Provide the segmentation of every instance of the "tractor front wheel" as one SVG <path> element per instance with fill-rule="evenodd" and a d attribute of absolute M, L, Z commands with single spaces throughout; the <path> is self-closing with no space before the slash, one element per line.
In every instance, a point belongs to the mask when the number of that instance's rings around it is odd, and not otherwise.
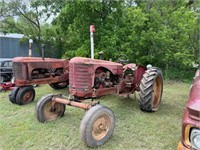
<path fill-rule="evenodd" d="M 16 101 L 16 104 L 20 105 L 24 105 L 29 103 L 33 101 L 35 97 L 35 91 L 33 87 L 31 86 L 27 86 L 25 87 L 20 87 L 20 88 L 17 93 L 15 103 Z"/>
<path fill-rule="evenodd" d="M 160 105 L 162 96 L 163 88 L 163 78 L 161 70 L 159 68 L 155 68 L 153 67 L 149 69 L 148 69 L 143 76 L 143 77 L 140 84 L 140 106 L 141 110 L 149 112 L 154 112 L 158 110 Z"/>
<path fill-rule="evenodd" d="M 35 107 L 35 110 L 36 116 L 39 122 L 41 122 L 41 123 L 57 119 L 58 117 L 62 117 L 63 116 L 65 111 L 65 106 L 66 108 L 65 104 L 55 102 L 53 105 L 52 97 L 55 95 L 51 94 L 49 94 L 44 96 L 43 96 L 38 102 Z"/>
<path fill-rule="evenodd" d="M 113 111 L 108 108 L 100 105 L 96 105 L 87 111 L 81 122 L 80 129 L 80 135 L 83 141 L 90 147 L 96 147 L 101 145 L 108 141 L 112 134 L 114 129 L 115 123 L 115 117 Z"/>

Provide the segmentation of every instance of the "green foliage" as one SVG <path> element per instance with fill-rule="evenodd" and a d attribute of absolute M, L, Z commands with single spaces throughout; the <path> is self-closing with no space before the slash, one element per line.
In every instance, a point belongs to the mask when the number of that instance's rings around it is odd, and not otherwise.
<path fill-rule="evenodd" d="M 196 71 L 196 68 L 187 67 L 180 69 L 174 68 L 170 67 L 172 68 L 165 68 L 165 70 L 163 70 L 163 73 L 166 80 L 170 80 L 168 79 L 179 81 L 190 83 L 191 83 L 191 82 L 193 79 L 194 75 Z"/>
<path fill-rule="evenodd" d="M 23 40 L 22 38 L 21 42 L 22 41 L 28 42 L 28 39 L 33 39 L 33 40 L 37 47 L 37 50 L 40 50 L 41 44 L 45 44 L 47 45 L 46 56 L 57 57 L 61 57 L 63 54 L 63 50 L 61 45 L 63 44 L 62 39 L 56 31 L 56 27 L 49 25 L 46 21 L 50 22 L 50 18 L 54 17 L 59 11 L 62 7 L 62 4 L 65 0 L 56 2 L 51 0 L 44 0 L 24 1 L 12 0 L 14 1 L 9 1 L 5 2 L 5 1 L 0 2 L 0 6 L 3 6 L 1 11 L 2 15 L 0 19 L 0 32 L 7 33 L 20 33 L 25 35 Z"/>
<path fill-rule="evenodd" d="M 104 51 L 104 59 L 108 60 L 111 59 L 115 61 L 120 54 L 126 54 L 131 62 L 144 65 L 151 64 L 159 67 L 165 70 L 174 70 L 174 68 L 185 71 L 192 67 L 192 63 L 200 63 L 199 46 L 200 42 L 199 35 L 199 24 L 200 18 L 199 14 L 200 2 L 198 1 L 191 2 L 187 0 L 179 0 L 175 1 L 167 0 L 148 0 L 144 1 L 138 0 L 117 1 L 109 0 L 97 0 L 93 1 L 77 0 L 63 0 L 59 1 L 47 0 L 37 0 L 31 2 L 29 11 L 21 1 L 13 1 L 16 3 L 1 2 L 0 6 L 4 6 L 1 12 L 8 12 L 3 15 L 4 19 L 0 23 L 2 32 L 15 32 L 22 33 L 35 40 L 39 50 L 41 43 L 45 43 L 48 49 L 46 53 L 48 56 L 70 58 L 77 56 L 90 57 L 90 40 L 89 25 L 94 24 L 96 28 L 94 35 L 95 47 L 95 58 L 98 58 L 98 52 Z M 54 14 L 53 22 L 50 24 L 43 22 L 52 17 L 50 14 Z M 16 21 L 11 14 L 12 11 L 20 18 Z"/>
<path fill-rule="evenodd" d="M 89 31 L 89 27 L 92 23 L 96 26 L 95 41 L 95 55 L 96 57 L 99 51 L 104 51 L 106 60 L 107 59 L 114 57 L 114 53 L 118 50 L 118 43 L 117 45 L 118 37 L 117 32 L 119 28 L 118 25 L 120 17 L 122 13 L 121 10 L 122 2 L 114 1 L 77 1 L 69 1 L 61 12 L 58 17 L 54 22 L 54 24 L 60 27 L 60 32 L 65 35 L 66 43 L 66 55 L 72 51 L 79 51 L 72 53 L 76 56 L 83 56 L 90 57 L 90 45 L 89 41 L 90 37 Z M 87 48 L 84 51 L 83 48 Z"/>
<path fill-rule="evenodd" d="M 195 53 L 198 49 L 194 44 L 199 42 L 194 40 L 193 36 L 198 31 L 197 13 L 188 8 L 185 1 L 172 2 L 168 0 L 164 2 L 162 1 L 135 1 L 137 5 L 133 6 L 131 1 L 124 2 L 118 1 L 113 2 L 108 0 L 102 1 L 72 1 L 68 2 L 55 21 L 57 26 L 58 24 L 66 36 L 66 55 L 72 51 L 78 51 L 73 53 L 75 57 L 77 55 L 90 57 L 89 44 L 90 43 L 86 42 L 89 38 L 89 26 L 92 22 L 96 26 L 95 43 L 96 56 L 99 51 L 103 51 L 105 60 L 111 58 L 115 61 L 115 56 L 121 53 L 128 55 L 130 60 L 137 63 L 146 65 L 150 63 L 163 69 L 173 67 L 183 68 L 186 66 L 191 66 L 192 62 L 199 60 Z M 89 48 L 84 50 L 83 48 Z"/>

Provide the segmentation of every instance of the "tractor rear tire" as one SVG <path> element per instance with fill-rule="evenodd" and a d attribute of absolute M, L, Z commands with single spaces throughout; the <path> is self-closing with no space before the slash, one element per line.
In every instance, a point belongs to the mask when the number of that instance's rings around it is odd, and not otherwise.
<path fill-rule="evenodd" d="M 33 87 L 31 86 L 27 86 L 25 87 L 20 87 L 20 88 L 16 96 L 16 104 L 20 105 L 24 105 L 30 103 L 34 100 L 35 96 L 35 91 Z"/>
<path fill-rule="evenodd" d="M 65 104 L 55 102 L 54 107 L 52 104 L 52 98 L 54 94 L 50 94 L 43 96 L 38 102 L 35 107 L 35 113 L 38 121 L 42 123 L 49 121 L 55 120 L 56 119 L 60 117 L 63 117 L 65 110 L 66 107 Z"/>
<path fill-rule="evenodd" d="M 111 109 L 108 108 L 100 105 L 95 105 L 87 111 L 81 122 L 80 129 L 80 134 L 81 138 L 87 146 L 92 147 L 96 147 L 101 145 L 108 141 L 112 134 L 115 126 L 115 118 L 114 114 Z"/>
<path fill-rule="evenodd" d="M 144 73 L 144 74 L 140 84 L 140 99 L 139 103 L 140 105 L 140 109 L 147 112 L 154 112 L 158 110 L 160 105 L 162 96 L 163 88 L 163 78 L 161 70 L 158 68 L 153 67 L 149 69 Z"/>
<path fill-rule="evenodd" d="M 11 103 L 12 102 L 14 104 L 16 104 L 16 96 L 20 88 L 19 87 L 15 87 L 11 92 L 9 95 L 9 99 Z"/>
<path fill-rule="evenodd" d="M 63 89 L 67 87 L 69 83 L 67 82 L 69 81 L 64 81 L 66 82 L 53 83 L 49 84 L 52 88 L 57 90 L 58 89 Z"/>

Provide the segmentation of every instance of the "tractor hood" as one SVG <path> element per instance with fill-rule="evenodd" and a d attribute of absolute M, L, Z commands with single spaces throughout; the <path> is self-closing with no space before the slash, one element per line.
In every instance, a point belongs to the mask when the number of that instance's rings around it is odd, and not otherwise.
<path fill-rule="evenodd" d="M 187 104 L 187 108 L 189 113 L 189 117 L 192 119 L 200 121 L 200 76 L 196 76 L 193 82 L 193 84 L 190 91 L 189 99 Z"/>
<path fill-rule="evenodd" d="M 20 63 L 25 62 L 44 62 L 42 61 L 47 62 L 60 62 L 66 60 L 64 59 L 49 58 L 45 58 L 44 60 L 40 57 L 16 57 L 14 58 L 13 58 L 12 62 L 22 62 Z"/>
<path fill-rule="evenodd" d="M 90 67 L 88 68 L 93 68 L 93 70 L 95 70 L 99 67 L 103 67 L 108 69 L 109 70 L 114 74 L 122 74 L 123 72 L 123 65 L 120 63 L 113 62 L 111 61 L 107 61 L 103 60 L 93 59 L 82 57 L 75 57 L 70 60 L 70 64 L 74 64 L 81 65 L 81 64 Z"/>
<path fill-rule="evenodd" d="M 105 65 L 122 66 L 122 64 L 120 63 L 118 63 L 110 61 L 101 60 L 88 58 L 80 57 L 75 57 L 71 59 L 70 62 L 73 63 L 79 63 L 90 64 L 94 64 L 104 66 Z"/>

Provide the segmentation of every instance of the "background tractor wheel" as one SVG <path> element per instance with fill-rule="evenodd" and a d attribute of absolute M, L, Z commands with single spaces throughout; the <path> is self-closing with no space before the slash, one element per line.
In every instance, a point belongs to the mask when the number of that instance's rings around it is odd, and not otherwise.
<path fill-rule="evenodd" d="M 19 87 L 15 87 L 11 92 L 9 95 L 9 99 L 11 103 L 12 102 L 14 104 L 16 104 L 16 96 L 20 88 Z"/>
<path fill-rule="evenodd" d="M 29 103 L 33 101 L 35 97 L 35 91 L 33 87 L 31 86 L 25 86 L 27 87 L 23 87 L 19 88 L 19 90 L 16 96 L 16 104 L 20 105 L 24 105 Z"/>
<path fill-rule="evenodd" d="M 41 123 L 57 119 L 58 117 L 62 117 L 64 114 L 66 105 L 65 107 L 65 105 L 61 103 L 56 103 L 56 101 L 54 105 L 52 105 L 52 100 L 53 94 L 49 94 L 44 96 L 38 101 L 38 102 L 35 107 L 35 110 L 36 116 L 39 122 L 41 122 Z"/>
<path fill-rule="evenodd" d="M 66 81 L 65 82 L 55 83 L 48 84 L 54 89 L 62 89 L 67 87 L 69 83 Z"/>
<path fill-rule="evenodd" d="M 154 112 L 158 110 L 159 108 L 162 96 L 163 88 L 163 78 L 161 70 L 158 68 L 151 68 L 147 70 L 143 76 L 143 77 L 140 84 L 140 106 L 141 110 L 149 112 Z"/>
<path fill-rule="evenodd" d="M 108 141 L 112 134 L 114 129 L 115 123 L 115 119 L 114 114 L 109 108 L 101 106 L 102 105 L 95 105 L 87 111 L 81 122 L 80 129 L 80 135 L 83 141 L 90 147 L 96 147 L 101 145 Z"/>

